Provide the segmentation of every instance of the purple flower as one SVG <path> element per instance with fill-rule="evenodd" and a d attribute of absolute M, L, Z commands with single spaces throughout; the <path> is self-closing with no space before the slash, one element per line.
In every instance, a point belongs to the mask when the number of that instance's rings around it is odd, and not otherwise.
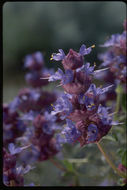
<path fill-rule="evenodd" d="M 108 114 L 107 108 L 100 105 L 99 105 L 97 113 L 98 113 L 104 125 L 107 125 L 111 123 L 111 119 Z"/>
<path fill-rule="evenodd" d="M 64 51 L 61 49 L 59 49 L 59 53 L 53 53 L 50 59 L 50 60 L 54 60 L 59 61 L 64 59 L 65 55 Z"/>
<path fill-rule="evenodd" d="M 57 113 L 61 113 L 61 117 L 59 118 L 63 119 L 72 112 L 72 108 L 73 110 L 71 102 L 69 100 L 68 95 L 64 94 L 59 98 L 58 98 L 56 102 L 53 106 L 54 111 L 51 112 L 51 114 L 56 115 Z"/>
<path fill-rule="evenodd" d="M 44 111 L 44 116 L 46 120 L 51 122 L 55 122 L 57 118 L 55 115 L 52 115 L 46 111 L 45 113 Z"/>
<path fill-rule="evenodd" d="M 53 75 L 50 76 L 48 81 L 52 81 L 61 80 L 61 84 L 67 84 L 72 82 L 73 80 L 73 71 L 71 70 L 65 70 L 65 74 L 64 75 L 63 71 L 59 68 L 57 72 Z"/>
<path fill-rule="evenodd" d="M 88 133 L 87 134 L 88 138 L 88 142 L 92 142 L 96 140 L 97 138 L 98 133 L 98 129 L 96 125 L 94 124 L 90 124 L 88 127 Z"/>
<path fill-rule="evenodd" d="M 10 143 L 8 146 L 9 151 L 11 155 L 14 155 L 19 153 L 23 150 L 29 147 L 29 146 L 20 147 L 16 148 L 15 147 L 14 143 Z"/>
<path fill-rule="evenodd" d="M 27 113 L 23 114 L 24 115 L 20 117 L 20 120 L 26 120 L 33 121 L 33 120 L 36 116 L 36 115 L 39 113 L 31 110 Z"/>
<path fill-rule="evenodd" d="M 80 47 L 79 53 L 83 56 L 88 54 L 92 51 L 92 47 L 96 47 L 94 46 L 87 48 L 86 47 L 84 44 Z"/>
<path fill-rule="evenodd" d="M 73 71 L 68 69 L 69 70 L 65 70 L 65 75 L 63 77 L 62 84 L 64 84 L 64 85 L 72 82 L 73 80 Z"/>
<path fill-rule="evenodd" d="M 99 55 L 99 58 L 102 62 L 101 67 L 103 66 L 107 66 L 108 64 L 109 69 L 110 70 L 106 73 L 107 77 L 103 77 L 103 76 L 100 77 L 101 79 L 107 81 L 105 82 L 109 82 L 109 81 L 112 76 L 112 80 L 114 84 L 118 85 L 120 83 L 122 84 L 125 92 L 126 92 L 126 76 L 124 70 L 123 72 L 125 65 L 126 67 L 126 50 L 127 52 L 126 43 L 126 38 L 127 34 L 125 30 L 126 30 L 124 27 L 124 30 L 122 34 L 116 34 L 112 35 L 110 39 L 106 42 L 105 43 L 102 47 L 107 47 L 109 48 L 106 53 Z"/>
<path fill-rule="evenodd" d="M 91 84 L 87 92 L 92 92 L 94 95 L 95 96 L 102 94 L 106 92 L 112 87 L 115 85 L 111 85 L 104 88 L 98 88 L 100 87 L 96 88 L 95 84 Z"/>
<path fill-rule="evenodd" d="M 28 55 L 25 57 L 24 62 L 24 67 L 27 68 L 31 69 L 32 70 L 38 70 L 42 68 L 44 61 L 44 59 L 42 53 L 38 51 L 38 52 L 33 53 L 35 54 Z"/>
<path fill-rule="evenodd" d="M 93 98 L 89 97 L 88 96 L 84 94 L 80 94 L 78 97 L 78 100 L 80 104 L 84 104 L 86 106 L 87 110 L 91 110 L 90 111 L 96 108 L 96 105 L 94 103 L 94 96 Z"/>
<path fill-rule="evenodd" d="M 82 71 L 87 75 L 93 74 L 94 70 L 94 68 L 95 66 L 90 67 L 90 63 L 88 63 L 84 64 L 81 68 L 79 68 L 76 70 L 77 72 Z"/>
<path fill-rule="evenodd" d="M 81 134 L 79 130 L 77 130 L 75 126 L 71 120 L 67 119 L 66 120 L 67 126 L 63 129 L 61 133 L 64 134 L 67 142 L 72 143 L 76 141 L 80 136 Z"/>
<path fill-rule="evenodd" d="M 16 110 L 18 107 L 21 101 L 20 101 L 19 97 L 15 97 L 13 101 L 9 104 L 9 107 L 12 112 Z"/>
<path fill-rule="evenodd" d="M 115 34 L 111 35 L 111 38 L 104 43 L 105 44 L 100 46 L 102 47 L 106 47 L 113 46 L 118 44 L 121 38 L 121 35 L 119 34 Z"/>
<path fill-rule="evenodd" d="M 55 74 L 50 76 L 48 80 L 50 82 L 51 81 L 62 80 L 62 79 L 64 75 L 63 71 L 59 68 L 58 69 L 58 70 Z"/>
<path fill-rule="evenodd" d="M 15 147 L 14 143 L 10 143 L 8 146 L 9 151 L 11 154 L 12 155 L 16 154 L 21 152 L 22 150 L 20 147 L 16 148 Z"/>
<path fill-rule="evenodd" d="M 90 111 L 96 108 L 96 104 L 95 106 L 93 98 L 89 98 L 87 95 L 85 98 L 85 103 L 87 110 L 91 110 Z"/>

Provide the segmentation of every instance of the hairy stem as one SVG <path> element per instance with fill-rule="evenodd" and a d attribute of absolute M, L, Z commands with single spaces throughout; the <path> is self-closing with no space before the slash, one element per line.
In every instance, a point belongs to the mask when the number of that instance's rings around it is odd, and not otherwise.
<path fill-rule="evenodd" d="M 99 143 L 98 141 L 97 143 L 96 143 L 99 149 L 103 155 L 110 166 L 111 166 L 115 173 L 116 173 L 121 177 L 126 178 L 126 175 L 118 170 L 111 160 L 109 158 L 102 147 Z"/>

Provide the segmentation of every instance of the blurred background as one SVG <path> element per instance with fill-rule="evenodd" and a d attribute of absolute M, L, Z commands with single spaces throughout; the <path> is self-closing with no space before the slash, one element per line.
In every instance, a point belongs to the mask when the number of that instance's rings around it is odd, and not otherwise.
<path fill-rule="evenodd" d="M 57 52 L 61 48 L 66 54 L 71 47 L 78 52 L 80 47 L 83 43 L 88 47 L 94 44 L 96 46 L 91 53 L 92 54 L 86 56 L 86 60 L 93 64 L 95 61 L 98 66 L 100 63 L 96 56 L 105 49 L 98 46 L 104 43 L 109 36 L 114 33 L 122 33 L 123 29 L 123 22 L 126 17 L 126 4 L 123 2 L 90 2 L 17 2 L 6 2 L 3 6 L 3 102 L 10 102 L 17 94 L 20 88 L 26 86 L 24 78 L 25 71 L 23 68 L 23 60 L 26 55 L 33 53 L 36 51 L 41 51 L 44 55 L 46 67 L 55 69 L 61 64 L 50 60 L 51 54 Z M 115 175 L 102 156 L 100 157 L 100 153 L 95 144 L 90 144 L 80 149 L 79 144 L 72 148 L 69 144 L 63 151 L 66 158 L 88 158 L 84 161 L 83 166 L 79 163 L 78 168 L 84 175 L 80 176 L 80 184 L 83 185 L 114 185 L 114 183 L 111 179 L 115 181 L 119 178 Z M 60 176 L 60 171 L 52 165 L 48 160 L 43 163 L 39 163 L 35 169 L 27 174 L 25 179 L 27 184 L 33 182 L 37 185 L 64 185 L 68 184 L 68 180 L 67 176 Z M 118 148 L 118 144 L 111 141 L 109 145 L 106 145 L 107 140 L 103 140 L 106 149 L 115 150 Z M 120 161 L 119 157 L 115 158 L 112 152 L 113 159 Z M 73 181 L 73 176 L 70 177 L 69 181 Z M 93 160 L 93 154 L 97 156 Z M 58 155 L 59 159 L 62 155 Z"/>
<path fill-rule="evenodd" d="M 83 43 L 88 47 L 94 44 L 96 45 L 91 54 L 86 56 L 86 59 L 92 63 L 95 61 L 99 66 L 99 62 L 97 59 L 97 54 L 104 50 L 98 46 L 104 43 L 108 36 L 114 33 L 121 33 L 123 30 L 123 22 L 126 16 L 126 6 L 124 2 L 6 2 L 3 6 L 3 90 L 3 97 L 4 101 L 11 101 L 12 99 L 25 82 L 24 77 L 23 60 L 25 55 L 32 53 L 39 50 L 44 54 L 47 67 L 52 67 L 56 68 L 60 64 L 50 62 L 50 57 L 53 52 L 57 52 L 60 47 L 67 53 L 70 47 L 78 51 L 80 47 Z"/>

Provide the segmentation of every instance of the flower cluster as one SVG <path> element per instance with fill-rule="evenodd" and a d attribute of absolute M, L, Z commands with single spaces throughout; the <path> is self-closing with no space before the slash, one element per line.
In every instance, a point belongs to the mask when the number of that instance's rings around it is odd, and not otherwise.
<path fill-rule="evenodd" d="M 127 36 L 126 25 L 127 23 L 125 19 L 124 24 L 124 30 L 122 34 L 114 34 L 104 43 L 105 44 L 100 46 L 103 47 L 110 48 L 104 53 L 99 55 L 99 58 L 102 62 L 101 67 L 106 66 L 110 67 L 109 68 L 109 70 L 104 74 L 106 75 L 100 76 L 101 79 L 102 77 L 105 81 L 110 83 L 111 82 L 117 85 L 119 83 L 123 84 L 123 85 L 126 89 L 125 85 L 127 77 L 127 69 L 126 62 L 127 64 L 126 57 L 126 50 L 127 52 L 126 45 L 126 34 Z"/>
<path fill-rule="evenodd" d="M 35 88 L 41 87 L 48 84 L 48 80 L 40 80 L 41 77 L 46 78 L 50 72 L 51 75 L 53 72 L 53 70 L 48 70 L 45 68 L 44 67 L 44 60 L 43 56 L 41 52 L 36 52 L 30 55 L 27 55 L 24 60 L 24 68 L 28 69 L 30 71 L 25 75 L 25 79 L 27 83 L 31 86 Z"/>
<path fill-rule="evenodd" d="M 57 139 L 54 137 L 56 130 L 59 130 L 59 126 L 56 123 L 56 116 L 53 116 L 46 111 L 44 114 L 39 114 L 32 111 L 31 111 L 26 114 L 25 113 L 21 119 L 25 120 L 28 123 L 29 127 L 21 138 L 17 139 L 22 143 L 23 146 L 27 146 L 29 142 L 30 146 L 31 145 L 29 148 L 29 153 L 28 150 L 21 153 L 20 156 L 20 161 L 21 159 L 23 163 L 31 163 L 39 161 L 41 161 L 49 159 L 57 153 L 58 153 L 60 149 L 59 148 Z"/>
<path fill-rule="evenodd" d="M 59 114 L 61 119 L 66 120 L 66 125 L 61 133 L 63 138 L 67 140 L 64 142 L 69 142 L 73 143 L 76 142 L 80 142 L 81 147 L 86 144 L 98 142 L 101 138 L 107 134 L 113 124 L 112 119 L 108 112 L 110 108 L 103 107 L 100 103 L 100 95 L 105 93 L 113 86 L 111 85 L 104 88 L 100 87 L 97 88 L 95 84 L 92 81 L 92 77 L 106 69 L 98 70 L 94 70 L 95 66 L 90 66 L 90 63 L 84 63 L 84 55 L 89 54 L 94 46 L 88 48 L 83 44 L 78 52 L 74 51 L 75 50 L 70 49 L 68 54 L 65 55 L 64 51 L 60 49 L 58 53 L 53 53 L 51 60 L 55 60 L 57 61 L 62 60 L 62 64 L 65 70 L 65 74 L 60 68 L 54 75 L 50 75 L 48 80 L 53 81 L 60 80 L 60 85 L 63 87 L 64 91 L 63 95 L 59 97 L 53 105 L 53 111 L 50 113 L 53 115 Z"/>
<path fill-rule="evenodd" d="M 3 181 L 6 186 L 24 186 L 24 178 L 23 176 L 32 169 L 33 169 L 33 167 L 29 165 L 25 166 L 21 165 L 17 162 L 17 155 L 25 149 L 28 147 L 18 147 L 17 149 L 13 143 L 10 143 L 8 146 L 8 152 L 7 149 L 3 148 Z"/>
<path fill-rule="evenodd" d="M 18 119 L 20 118 L 19 114 L 15 108 L 15 110 L 11 108 L 11 103 L 9 104 L 3 104 L 3 141 L 4 147 L 7 147 L 8 145 L 8 143 L 12 143 L 12 142 L 14 143 L 16 138 L 20 137 L 21 136 L 22 136 L 26 129 L 26 126 L 24 122 Z"/>
<path fill-rule="evenodd" d="M 59 128 L 56 122 L 60 122 L 59 121 L 56 116 L 52 116 L 48 113 L 52 110 L 51 104 L 55 102 L 57 96 L 55 92 L 49 92 L 42 89 L 43 86 L 48 84 L 48 80 L 42 80 L 39 78 L 44 78 L 54 73 L 52 72 L 54 71 L 45 69 L 44 64 L 43 55 L 39 52 L 34 53 L 34 54 L 26 56 L 24 62 L 24 67 L 30 70 L 30 73 L 26 74 L 26 82 L 32 87 L 20 89 L 20 90 L 17 96 L 8 104 L 3 104 L 3 133 L 4 155 L 4 164 L 3 168 L 4 172 L 4 184 L 8 186 L 25 186 L 23 176 L 25 173 L 29 171 L 30 165 L 28 164 L 33 164 L 37 161 L 41 161 L 49 159 L 53 156 L 59 152 L 59 148 L 56 137 L 54 137 L 55 133 Z M 19 148 L 14 148 L 20 145 L 23 147 L 27 147 L 27 149 Z"/>

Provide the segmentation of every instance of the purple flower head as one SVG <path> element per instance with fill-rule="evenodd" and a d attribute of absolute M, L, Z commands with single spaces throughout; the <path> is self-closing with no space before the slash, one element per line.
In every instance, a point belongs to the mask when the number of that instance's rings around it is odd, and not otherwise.
<path fill-rule="evenodd" d="M 23 150 L 27 148 L 28 148 L 28 146 L 24 147 L 20 147 L 16 148 L 15 147 L 14 143 L 10 143 L 8 146 L 9 151 L 11 155 L 14 155 L 19 153 Z"/>
<path fill-rule="evenodd" d="M 39 91 L 37 91 L 31 90 L 30 96 L 32 97 L 30 98 L 36 101 L 40 98 L 41 95 Z"/>
<path fill-rule="evenodd" d="M 104 62 L 99 66 L 103 67 L 101 66 L 108 66 L 112 61 L 115 57 L 115 55 L 112 51 L 108 51 L 108 52 L 101 54 L 98 55 L 98 58 Z"/>
<path fill-rule="evenodd" d="M 49 81 L 52 81 L 61 80 L 61 84 L 67 84 L 72 82 L 73 80 L 73 71 L 71 70 L 65 70 L 65 75 L 61 69 L 58 69 L 58 70 L 55 74 L 50 76 L 49 79 Z"/>
<path fill-rule="evenodd" d="M 46 120 L 51 122 L 55 122 L 57 118 L 55 115 L 52 115 L 46 111 L 44 114 L 44 116 Z"/>
<path fill-rule="evenodd" d="M 119 69 L 120 69 L 119 66 L 121 63 L 126 63 L 126 56 L 122 55 L 115 56 L 117 55 L 113 54 L 113 52 L 109 51 L 111 52 L 106 52 L 106 53 L 99 56 L 100 59 L 104 61 L 101 65 L 101 67 L 104 66 L 110 65 L 108 66 L 112 65 L 115 66 Z"/>
<path fill-rule="evenodd" d="M 45 134 L 52 135 L 53 133 L 53 129 L 51 125 L 49 124 L 51 123 L 46 122 L 48 123 L 43 124 L 42 129 Z"/>
<path fill-rule="evenodd" d="M 62 71 L 59 67 L 57 72 L 54 73 L 56 74 L 51 75 L 48 80 L 50 82 L 51 81 L 62 80 L 62 79 L 64 75 L 63 71 Z"/>
<path fill-rule="evenodd" d="M 43 123 L 42 129 L 45 134 L 52 135 L 55 130 L 59 129 L 59 125 L 58 127 L 57 124 L 55 122 L 57 118 L 55 115 L 51 115 L 50 113 L 46 112 L 45 111 L 44 115 L 46 122 Z"/>
<path fill-rule="evenodd" d="M 108 86 L 104 88 L 98 88 L 100 87 L 96 88 L 95 84 L 91 84 L 87 92 L 92 92 L 94 96 L 96 96 L 102 94 L 106 92 L 112 87 L 114 86 L 112 85 Z"/>
<path fill-rule="evenodd" d="M 94 97 L 88 97 L 88 96 L 84 94 L 80 94 L 78 97 L 78 99 L 79 103 L 85 105 L 88 111 L 89 110 L 90 111 L 96 108 L 96 106 L 94 102 Z"/>
<path fill-rule="evenodd" d="M 18 95 L 19 98 L 21 103 L 18 105 L 18 109 L 23 112 L 29 112 L 31 110 L 36 111 L 40 111 L 43 109 L 41 108 L 45 108 L 47 107 L 56 100 L 56 97 L 54 93 L 46 92 L 45 92 L 40 89 L 35 89 L 35 90 L 27 88 L 23 88 L 25 89 L 21 89 Z"/>
<path fill-rule="evenodd" d="M 73 80 L 73 71 L 71 70 L 65 70 L 65 75 L 63 77 L 62 84 L 64 84 L 64 85 L 72 82 Z"/>
<path fill-rule="evenodd" d="M 68 93 L 71 94 L 76 94 L 85 93 L 88 89 L 91 83 L 92 76 L 87 74 L 83 71 L 77 71 L 77 68 L 75 72 L 74 70 L 73 79 L 73 81 L 72 82 L 65 85 L 63 85 L 64 90 Z"/>
<path fill-rule="evenodd" d="M 69 143 L 73 143 L 74 142 L 79 138 L 81 134 L 79 130 L 77 130 L 75 126 L 71 120 L 67 119 L 66 118 L 66 123 L 67 123 L 66 127 L 62 130 L 62 134 L 64 134 L 67 142 Z"/>
<path fill-rule="evenodd" d="M 35 88 L 43 86 L 48 84 L 48 80 L 42 80 L 39 78 L 46 77 L 48 76 L 44 74 L 43 73 L 43 69 L 42 71 L 38 71 L 34 70 L 30 72 L 25 75 L 25 79 L 28 84 Z"/>
<path fill-rule="evenodd" d="M 87 110 L 91 110 L 90 111 L 96 108 L 96 105 L 94 103 L 94 99 L 93 98 L 89 98 L 87 95 L 85 98 L 85 103 Z"/>
<path fill-rule="evenodd" d="M 33 53 L 35 54 L 28 55 L 25 57 L 24 62 L 24 67 L 27 68 L 31 69 L 32 70 L 37 70 L 41 69 L 44 63 L 44 59 L 42 53 L 38 51 L 38 52 Z"/>
<path fill-rule="evenodd" d="M 79 53 L 78 53 L 72 49 L 70 49 L 69 52 L 62 61 L 63 66 L 65 70 L 69 70 L 67 69 L 72 70 L 76 70 L 76 69 L 81 67 L 83 64 L 83 56 Z"/>
<path fill-rule="evenodd" d="M 101 119 L 104 125 L 112 124 L 111 123 L 111 119 L 108 114 L 107 108 L 100 105 L 99 105 L 97 113 L 99 114 L 99 116 Z"/>
<path fill-rule="evenodd" d="M 88 142 L 92 142 L 96 140 L 97 138 L 98 133 L 98 129 L 96 125 L 94 124 L 90 124 L 88 127 L 88 133 L 87 134 L 88 138 Z"/>
<path fill-rule="evenodd" d="M 61 49 L 59 49 L 59 53 L 53 53 L 50 60 L 54 60 L 59 61 L 64 59 L 65 55 L 64 51 Z"/>
<path fill-rule="evenodd" d="M 54 111 L 51 112 L 51 114 L 56 115 L 57 113 L 61 113 L 61 117 L 59 118 L 64 119 L 65 119 L 67 115 L 69 115 L 72 111 L 73 107 L 72 109 L 72 105 L 70 101 L 69 100 L 68 96 L 65 94 L 64 94 L 59 98 L 58 98 L 56 102 L 53 106 Z"/>
<path fill-rule="evenodd" d="M 33 120 L 36 116 L 36 115 L 39 113 L 31 110 L 27 113 L 23 114 L 20 118 L 22 120 L 26 120 L 33 121 Z"/>
<path fill-rule="evenodd" d="M 83 56 L 88 54 L 93 50 L 91 49 L 96 46 L 93 45 L 92 47 L 86 48 L 87 47 L 83 44 L 80 48 L 79 53 Z"/>
<path fill-rule="evenodd" d="M 76 71 L 78 72 L 81 71 L 85 73 L 87 75 L 93 74 L 94 70 L 94 68 L 95 66 L 90 67 L 90 63 L 88 63 L 84 64 L 80 69 L 79 67 Z"/>
<path fill-rule="evenodd" d="M 9 109 L 10 107 L 11 112 L 15 111 L 18 107 L 21 101 L 20 101 L 19 97 L 15 97 L 13 101 L 9 104 Z"/>
<path fill-rule="evenodd" d="M 102 47 L 108 47 L 113 46 L 118 44 L 121 37 L 121 35 L 119 34 L 115 34 L 111 35 L 111 38 L 104 43 L 105 44 L 100 46 Z"/>

